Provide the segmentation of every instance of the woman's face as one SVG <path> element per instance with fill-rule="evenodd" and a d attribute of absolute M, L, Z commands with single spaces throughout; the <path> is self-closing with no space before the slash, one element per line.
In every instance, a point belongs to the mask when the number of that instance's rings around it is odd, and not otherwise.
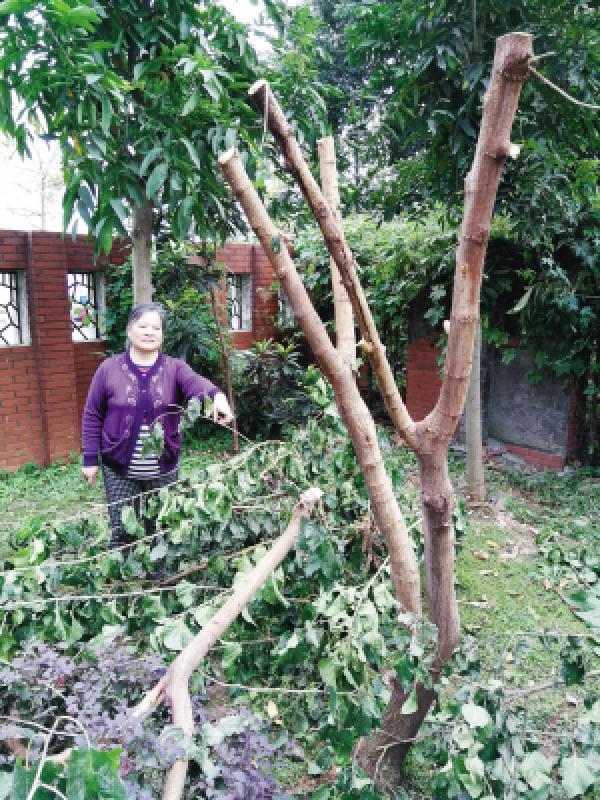
<path fill-rule="evenodd" d="M 153 352 L 159 350 L 163 341 L 163 335 L 162 322 L 159 314 L 154 311 L 146 312 L 131 324 L 127 332 L 131 345 L 140 351 L 147 352 Z"/>

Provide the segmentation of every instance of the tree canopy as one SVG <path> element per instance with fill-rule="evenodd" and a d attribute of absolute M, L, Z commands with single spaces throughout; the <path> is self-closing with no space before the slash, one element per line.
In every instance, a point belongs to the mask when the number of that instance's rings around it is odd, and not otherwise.
<path fill-rule="evenodd" d="M 193 223 L 199 235 L 223 235 L 234 227 L 237 217 L 214 167 L 214 154 L 233 144 L 237 136 L 252 138 L 258 127 L 244 102 L 247 87 L 255 78 L 256 55 L 248 42 L 245 28 L 216 3 L 196 4 L 190 0 L 164 0 L 151 4 L 135 0 L 115 4 L 101 0 L 47 0 L 6 0 L 0 4 L 4 24 L 0 37 L 0 128 L 16 139 L 21 153 L 27 150 L 28 126 L 36 124 L 47 138 L 59 139 L 63 153 L 66 188 L 64 211 L 66 227 L 76 210 L 94 232 L 102 249 L 109 250 L 114 232 L 122 232 L 132 209 L 150 203 L 159 216 L 167 216 L 174 236 L 186 237 Z"/>

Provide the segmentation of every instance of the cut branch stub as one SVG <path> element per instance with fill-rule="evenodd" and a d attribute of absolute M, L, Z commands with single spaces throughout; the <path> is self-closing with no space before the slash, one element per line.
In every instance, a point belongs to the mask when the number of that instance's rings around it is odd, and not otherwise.
<path fill-rule="evenodd" d="M 272 265 L 306 337 L 316 359 L 332 386 L 340 413 L 351 437 L 364 478 L 376 523 L 386 542 L 390 558 L 392 579 L 396 596 L 402 608 L 419 616 L 421 612 L 419 571 L 414 548 L 384 465 L 373 419 L 360 394 L 350 368 L 343 361 L 333 345 L 327 332 L 308 295 L 287 248 L 273 248 L 272 243 L 277 231 L 250 180 L 236 151 L 231 149 L 219 158 L 219 163 L 226 179 L 235 194 Z"/>
<path fill-rule="evenodd" d="M 249 89 L 250 102 L 256 107 L 276 141 L 284 157 L 288 170 L 299 186 L 322 232 L 325 244 L 340 272 L 343 283 L 347 290 L 362 337 L 373 348 L 369 352 L 369 358 L 378 382 L 387 411 L 396 429 L 410 446 L 416 449 L 415 425 L 402 400 L 364 293 L 358 278 L 355 258 L 347 244 L 341 224 L 325 199 L 302 154 L 293 132 L 267 81 L 261 79 Z"/>

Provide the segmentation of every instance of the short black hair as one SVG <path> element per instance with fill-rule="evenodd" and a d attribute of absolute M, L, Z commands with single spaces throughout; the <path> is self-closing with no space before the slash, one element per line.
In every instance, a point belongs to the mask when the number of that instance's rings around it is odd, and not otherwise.
<path fill-rule="evenodd" d="M 148 303 L 144 303 L 134 306 L 129 315 L 126 326 L 127 330 L 139 319 L 146 313 L 151 312 L 155 312 L 160 316 L 163 332 L 165 330 L 167 322 L 167 312 L 162 304 L 154 302 L 150 302 Z"/>

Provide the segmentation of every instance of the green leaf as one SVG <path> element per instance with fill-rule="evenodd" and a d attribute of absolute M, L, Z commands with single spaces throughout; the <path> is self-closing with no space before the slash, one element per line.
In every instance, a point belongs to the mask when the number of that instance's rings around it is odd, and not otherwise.
<path fill-rule="evenodd" d="M 163 150 L 161 147 L 155 147 L 148 152 L 142 161 L 139 172 L 140 177 L 143 177 L 146 173 L 150 165 L 162 154 Z"/>
<path fill-rule="evenodd" d="M 549 775 L 552 767 L 551 763 L 541 751 L 537 750 L 527 754 L 520 765 L 520 771 L 523 777 L 531 787 L 532 789 L 536 790 L 540 789 L 544 786 L 552 783 L 551 779 Z"/>
<path fill-rule="evenodd" d="M 401 709 L 401 713 L 406 715 L 415 713 L 418 709 L 418 704 L 416 688 L 413 688 L 403 704 Z"/>
<path fill-rule="evenodd" d="M 125 532 L 129 535 L 134 535 L 138 533 L 140 527 L 138 519 L 134 509 L 132 506 L 125 506 L 121 512 L 121 520 L 125 529 Z"/>
<path fill-rule="evenodd" d="M 87 796 L 92 796 L 92 792 L 95 787 L 95 779 L 91 751 L 74 751 L 69 759 L 67 771 L 67 796 L 69 800 L 86 800 Z"/>
<path fill-rule="evenodd" d="M 228 670 L 232 666 L 242 653 L 242 645 L 238 642 L 227 642 L 224 647 L 222 659 L 221 663 L 224 670 Z"/>
<path fill-rule="evenodd" d="M 126 800 L 127 794 L 125 787 L 118 775 L 118 768 L 111 765 L 104 765 L 98 767 L 96 775 L 98 790 L 98 800 Z"/>
<path fill-rule="evenodd" d="M 184 145 L 188 153 L 193 164 L 200 170 L 202 166 L 195 149 L 192 143 L 185 137 L 181 137 L 181 141 Z"/>
<path fill-rule="evenodd" d="M 195 108 L 200 98 L 200 95 L 197 89 L 195 89 L 192 94 L 185 103 L 181 112 L 181 116 L 184 117 L 190 114 Z"/>
<path fill-rule="evenodd" d="M 113 112 L 111 104 L 109 99 L 105 94 L 102 98 L 102 105 L 101 128 L 105 136 L 108 136 L 110 129 L 110 125 Z"/>
<path fill-rule="evenodd" d="M 168 169 L 167 163 L 163 162 L 154 167 L 148 178 L 146 189 L 146 195 L 149 199 L 153 199 L 158 192 L 162 187 L 165 181 Z"/>
<path fill-rule="evenodd" d="M 480 727 L 484 727 L 492 722 L 490 715 L 486 709 L 472 703 L 466 703 L 461 708 L 461 713 L 471 728 L 475 728 Z"/>
<path fill-rule="evenodd" d="M 534 288 L 533 285 L 528 288 L 524 294 L 514 307 L 507 312 L 509 314 L 516 314 L 523 310 L 527 304 Z"/>
<path fill-rule="evenodd" d="M 594 783 L 594 775 L 588 766 L 585 760 L 574 755 L 563 760 L 560 767 L 560 772 L 563 780 L 562 785 L 567 798 L 573 798 L 584 794 L 589 787 Z"/>
<path fill-rule="evenodd" d="M 110 203 L 113 209 L 117 215 L 123 226 L 125 228 L 128 218 L 128 214 L 123 202 L 120 198 L 111 198 Z"/>
<path fill-rule="evenodd" d="M 36 4 L 35 0 L 3 0 L 5 1 L 0 3 L 0 14 L 18 14 L 32 10 Z"/>
<path fill-rule="evenodd" d="M 330 657 L 319 660 L 318 669 L 325 686 L 329 687 L 336 688 L 336 677 L 337 667 L 335 661 Z"/>
<path fill-rule="evenodd" d="M 182 618 L 168 623 L 164 627 L 162 640 L 165 647 L 174 651 L 181 651 L 194 637 Z"/>
<path fill-rule="evenodd" d="M 100 231 L 97 235 L 100 249 L 107 254 L 111 253 L 113 238 L 113 226 L 110 219 L 106 218 L 100 223 L 102 227 Z"/>

